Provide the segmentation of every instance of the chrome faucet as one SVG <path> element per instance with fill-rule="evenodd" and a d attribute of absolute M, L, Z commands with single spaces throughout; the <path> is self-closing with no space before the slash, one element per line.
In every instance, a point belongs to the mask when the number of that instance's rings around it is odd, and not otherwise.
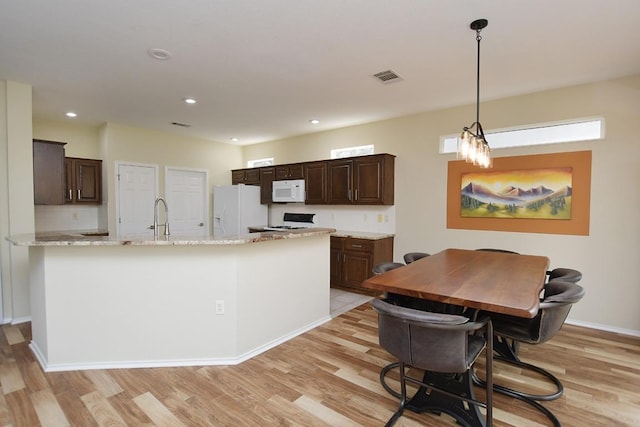
<path fill-rule="evenodd" d="M 164 236 L 169 236 L 170 234 L 168 218 L 168 208 L 166 202 L 163 197 L 159 197 L 155 200 L 154 207 L 154 224 L 153 222 L 154 237 L 158 237 L 158 227 L 163 225 L 164 229 Z M 162 202 L 164 206 L 165 220 L 165 224 L 158 224 L 158 208 L 159 202 Z"/>

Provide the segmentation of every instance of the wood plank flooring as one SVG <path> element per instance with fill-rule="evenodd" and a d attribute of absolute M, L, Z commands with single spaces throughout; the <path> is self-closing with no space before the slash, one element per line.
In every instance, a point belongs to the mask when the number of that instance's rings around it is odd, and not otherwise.
<path fill-rule="evenodd" d="M 385 392 L 378 380 L 379 370 L 394 359 L 378 345 L 376 316 L 369 304 L 365 304 L 309 332 L 237 366 L 220 366 L 138 369 L 123 369 L 43 373 L 28 347 L 31 324 L 3 325 L 0 339 L 0 426 L 355 426 L 382 426 L 397 407 L 397 400 Z M 524 360 L 546 367 L 558 375 L 565 387 L 565 394 L 559 399 L 545 404 L 557 415 L 564 427 L 640 426 L 640 339 L 566 325 L 554 339 L 542 345 L 521 347 L 521 355 Z M 549 426 L 545 417 L 519 401 L 494 394 L 494 426 Z M 545 384 L 538 378 L 507 365 L 495 363 L 495 382 L 535 390 L 546 389 Z M 455 426 L 455 422 L 446 415 L 418 414 L 406 411 L 396 426 Z"/>

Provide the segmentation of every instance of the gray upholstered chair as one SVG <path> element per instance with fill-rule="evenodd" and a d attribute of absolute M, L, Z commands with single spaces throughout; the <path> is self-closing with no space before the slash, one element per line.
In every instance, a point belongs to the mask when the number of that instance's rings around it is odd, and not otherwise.
<path fill-rule="evenodd" d="M 549 379 L 556 386 L 556 391 L 548 394 L 533 394 L 519 391 L 496 384 L 493 385 L 495 391 L 523 400 L 542 412 L 553 422 L 554 426 L 560 426 L 559 422 L 553 414 L 537 402 L 557 399 L 563 392 L 563 386 L 559 379 L 550 372 L 540 367 L 522 361 L 518 356 L 519 343 L 540 344 L 552 339 L 562 327 L 568 315 L 573 304 L 581 300 L 585 293 L 583 287 L 571 282 L 561 281 L 556 279 L 546 283 L 544 290 L 544 298 L 540 303 L 538 313 L 534 318 L 530 319 L 494 313 L 490 314 L 494 328 L 494 349 L 497 355 L 493 358 L 525 369 L 529 369 Z M 475 382 L 480 385 L 484 385 L 484 381 L 474 377 Z"/>
<path fill-rule="evenodd" d="M 558 280 L 567 282 L 578 283 L 582 278 L 582 273 L 578 270 L 567 268 L 556 268 L 552 270 L 547 271 L 548 281 Z"/>
<path fill-rule="evenodd" d="M 409 252 L 404 255 L 403 258 L 406 264 L 410 264 L 412 262 L 417 261 L 417 260 L 425 257 L 430 256 L 430 254 L 422 252 Z"/>
<path fill-rule="evenodd" d="M 469 420 L 483 420 L 478 407 L 486 408 L 486 425 L 491 425 L 492 415 L 492 384 L 490 379 L 486 388 L 486 398 L 484 402 L 475 398 L 470 372 L 473 365 L 483 350 L 487 347 L 486 360 L 487 379 L 492 377 L 491 340 L 486 340 L 485 336 L 491 336 L 491 323 L 487 317 L 475 322 L 464 316 L 427 312 L 394 305 L 383 300 L 375 299 L 372 303 L 374 309 L 378 314 L 378 331 L 380 345 L 399 360 L 401 393 L 391 393 L 400 398 L 400 405 L 386 425 L 391 427 L 400 417 L 406 407 L 417 412 L 432 411 L 439 413 L 443 412 L 453 416 L 461 425 L 469 425 Z M 407 401 L 407 382 L 421 387 L 411 401 Z M 406 370 L 410 367 L 425 371 L 422 380 L 409 376 Z M 386 386 L 383 375 L 387 372 L 383 369 L 381 373 L 381 382 Z M 486 330 L 486 334 L 476 333 L 481 330 Z M 439 374 L 442 381 L 436 380 Z"/>
<path fill-rule="evenodd" d="M 378 264 L 372 269 L 372 272 L 376 275 L 378 275 L 390 270 L 401 267 L 405 266 L 406 265 L 402 263 L 392 262 L 386 262 Z"/>
<path fill-rule="evenodd" d="M 509 250 L 493 248 L 481 248 L 479 249 L 475 249 L 478 251 L 497 252 L 501 253 L 514 254 L 518 254 L 520 253 Z"/>

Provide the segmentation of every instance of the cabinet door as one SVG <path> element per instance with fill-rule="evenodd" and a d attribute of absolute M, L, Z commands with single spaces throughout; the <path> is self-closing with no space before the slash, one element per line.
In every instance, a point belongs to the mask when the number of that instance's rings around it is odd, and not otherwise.
<path fill-rule="evenodd" d="M 330 251 L 330 285 L 342 285 L 342 251 L 338 249 L 333 249 L 333 247 Z"/>
<path fill-rule="evenodd" d="M 101 169 L 102 163 L 100 160 L 86 159 L 75 159 L 74 164 L 75 186 L 76 186 L 74 195 L 76 202 L 85 203 L 101 203 L 102 188 L 101 181 L 102 174 Z"/>
<path fill-rule="evenodd" d="M 313 162 L 305 164 L 305 170 L 304 174 L 305 184 L 305 204 L 327 204 L 327 166 L 326 162 Z"/>
<path fill-rule="evenodd" d="M 239 169 L 231 171 L 232 175 L 232 184 L 260 185 L 260 168 L 248 168 L 246 169 Z"/>
<path fill-rule="evenodd" d="M 352 196 L 352 170 L 353 164 L 352 160 L 337 160 L 328 162 L 328 204 L 351 204 Z"/>
<path fill-rule="evenodd" d="M 297 163 L 295 164 L 290 164 L 280 165 L 276 166 L 275 170 L 276 180 L 284 180 L 303 179 L 304 176 L 303 165 L 302 163 Z"/>
<path fill-rule="evenodd" d="M 343 243 L 346 239 L 342 237 L 332 236 L 330 238 L 330 284 L 333 286 L 339 286 L 343 284 Z"/>
<path fill-rule="evenodd" d="M 64 143 L 40 140 L 33 140 L 33 163 L 34 185 L 34 204 L 39 205 L 64 205 L 65 187 Z"/>
<path fill-rule="evenodd" d="M 231 171 L 232 177 L 232 185 L 241 184 L 245 182 L 245 170 L 243 169 L 241 170 L 233 170 Z"/>
<path fill-rule="evenodd" d="M 369 204 L 382 203 L 382 182 L 383 178 L 382 167 L 382 160 L 379 158 L 354 159 L 354 203 Z"/>
<path fill-rule="evenodd" d="M 372 276 L 372 254 L 364 252 L 360 252 L 344 251 L 343 281 L 345 285 L 356 287 L 360 287 L 361 283 Z"/>
<path fill-rule="evenodd" d="M 74 164 L 73 159 L 65 157 L 64 161 L 65 169 L 65 186 L 64 203 L 72 203 L 74 200 L 75 179 L 74 172 Z"/>
<path fill-rule="evenodd" d="M 260 183 L 260 169 L 258 168 L 250 168 L 245 171 L 245 184 L 250 185 L 259 185 Z"/>
<path fill-rule="evenodd" d="M 274 180 L 275 176 L 275 168 L 271 167 L 264 167 L 259 169 L 260 170 L 261 204 L 268 204 L 272 203 L 272 184 Z"/>

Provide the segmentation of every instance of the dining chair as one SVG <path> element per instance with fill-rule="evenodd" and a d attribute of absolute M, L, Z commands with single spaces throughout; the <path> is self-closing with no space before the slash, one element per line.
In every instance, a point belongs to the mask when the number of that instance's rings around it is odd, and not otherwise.
<path fill-rule="evenodd" d="M 405 264 L 396 262 L 382 262 L 384 263 L 377 264 L 372 270 L 373 274 L 378 275 L 390 270 L 401 267 L 405 266 Z"/>
<path fill-rule="evenodd" d="M 555 279 L 547 283 L 544 288 L 544 299 L 540 302 L 537 315 L 533 318 L 524 318 L 495 313 L 490 314 L 494 331 L 494 350 L 497 354 L 493 360 L 502 361 L 521 368 L 534 371 L 550 380 L 555 386 L 555 392 L 544 394 L 534 394 L 516 390 L 497 384 L 493 386 L 495 391 L 525 401 L 543 413 L 553 422 L 554 426 L 560 426 L 559 422 L 555 416 L 536 401 L 547 401 L 559 398 L 563 393 L 563 386 L 560 380 L 550 372 L 543 368 L 523 361 L 518 356 L 519 343 L 541 344 L 553 338 L 562 327 L 568 315 L 573 304 L 581 300 L 585 294 L 584 289 L 575 283 Z M 474 374 L 474 382 L 479 385 L 486 384 Z"/>
<path fill-rule="evenodd" d="M 556 268 L 551 270 L 546 273 L 548 277 L 547 281 L 557 280 L 575 283 L 579 282 L 582 278 L 582 273 L 578 270 L 567 268 Z"/>
<path fill-rule="evenodd" d="M 419 252 L 411 252 L 404 254 L 403 258 L 406 264 L 410 264 L 412 262 L 416 261 L 425 257 L 430 256 L 430 254 L 429 253 Z"/>
<path fill-rule="evenodd" d="M 501 253 L 514 254 L 518 255 L 519 253 L 514 251 L 502 249 L 494 248 L 480 248 L 475 250 L 477 250 L 477 251 L 496 252 Z"/>
<path fill-rule="evenodd" d="M 477 424 L 477 420 L 484 420 L 489 427 L 492 421 L 492 340 L 485 337 L 492 337 L 491 322 L 487 316 L 476 321 L 463 316 L 428 312 L 395 305 L 379 298 L 372 301 L 373 309 L 378 313 L 378 334 L 381 347 L 398 359 L 397 365 L 400 369 L 400 393 L 391 393 L 400 399 L 399 406 L 385 426 L 391 426 L 401 417 L 405 408 L 419 412 L 428 411 L 449 413 L 460 424 L 466 426 Z M 475 399 L 470 372 L 473 365 L 485 348 L 487 379 L 485 402 Z M 419 390 L 411 400 L 407 400 L 407 383 L 419 386 Z M 408 367 L 424 371 L 423 380 L 410 376 L 407 372 Z M 486 417 L 481 416 L 479 407 L 486 408 Z M 380 375 L 381 383 L 387 388 L 383 376 L 384 368 Z"/>

